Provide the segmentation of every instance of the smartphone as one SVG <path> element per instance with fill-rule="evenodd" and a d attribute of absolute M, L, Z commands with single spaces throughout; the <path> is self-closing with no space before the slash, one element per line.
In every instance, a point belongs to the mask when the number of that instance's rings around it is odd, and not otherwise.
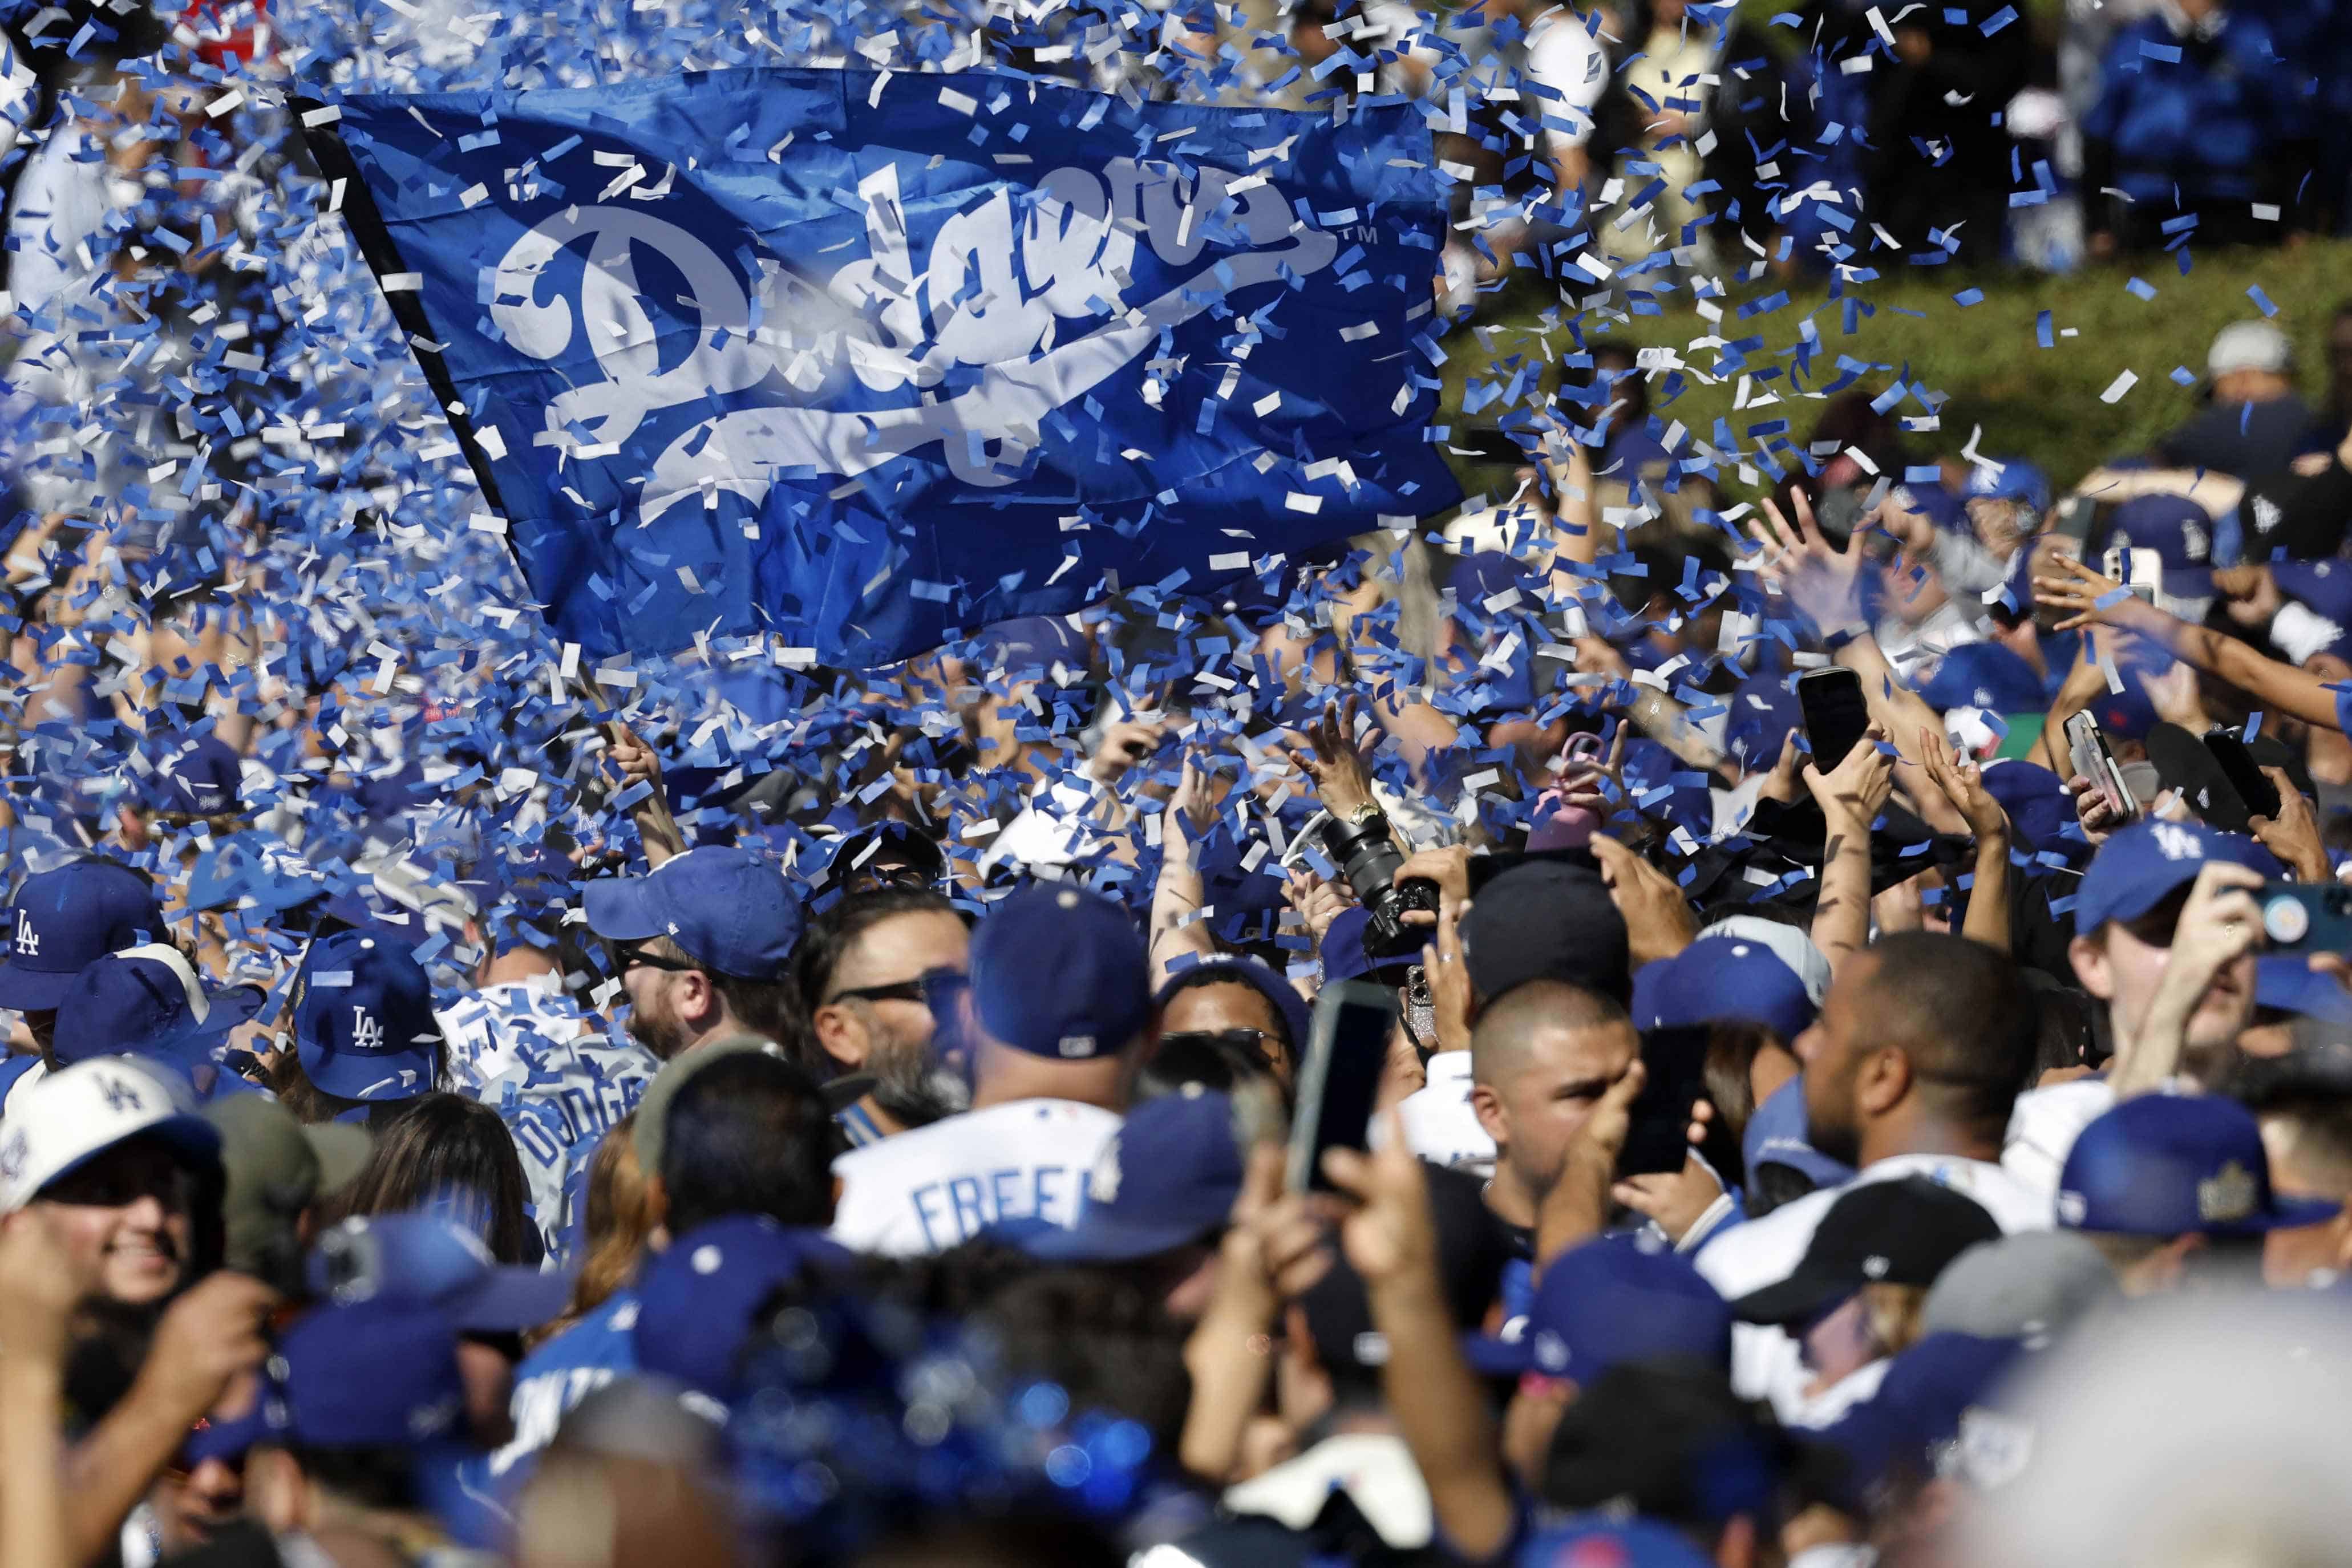
<path fill-rule="evenodd" d="M 1618 1177 L 1682 1170 L 1689 1154 L 1687 1132 L 1695 1102 L 1706 1097 L 1705 1062 L 1713 1030 L 1708 1025 L 1652 1030 L 1642 1036 L 1641 1057 L 1647 1071 L 1645 1084 L 1629 1109 L 1630 1131 L 1615 1168 Z"/>
<path fill-rule="evenodd" d="M 1294 1192 L 1332 1190 L 1321 1168 L 1323 1153 L 1331 1148 L 1367 1149 L 1372 1114 L 1399 1012 L 1397 990 L 1356 980 L 1326 983 L 1314 1001 L 1307 1051 L 1297 1079 L 1297 1112 L 1288 1143 L 1287 1185 Z"/>
<path fill-rule="evenodd" d="M 2071 494 L 2059 501 L 2053 512 L 2053 521 L 2048 532 L 2074 540 L 2079 545 L 2087 545 L 2097 510 L 2097 503 L 2089 497 Z"/>
<path fill-rule="evenodd" d="M 2179 789 L 2199 817 L 2210 825 L 2229 832 L 2249 832 L 2252 807 L 2202 738 L 2178 726 L 2161 722 L 2151 728 L 2144 742 L 2158 774 L 2159 789 L 2168 787 Z"/>
<path fill-rule="evenodd" d="M 2278 789 L 2260 768 L 2242 737 L 2227 727 L 2211 729 L 2201 739 L 2252 815 L 2276 820 L 2283 804 Z"/>
<path fill-rule="evenodd" d="M 2111 752 L 2095 716 L 2085 709 L 2068 717 L 2063 728 L 2074 769 L 2101 793 L 2118 818 L 2118 825 L 2137 821 L 2143 813 Z"/>
<path fill-rule="evenodd" d="M 1797 678 L 1796 689 L 1816 769 L 1826 775 L 1843 761 L 1855 745 L 1862 741 L 1871 720 L 1859 676 L 1853 671 L 1832 666 L 1806 671 Z"/>
<path fill-rule="evenodd" d="M 2313 951 L 2352 952 L 2352 888 L 2337 883 L 2311 883 L 2267 882 L 2255 890 L 2254 896 L 2272 948 Z"/>
<path fill-rule="evenodd" d="M 2159 552 L 2152 549 L 2116 547 L 2105 551 L 2103 561 L 2104 574 L 2122 584 L 2132 593 L 2153 605 L 2161 589 L 2162 558 Z"/>

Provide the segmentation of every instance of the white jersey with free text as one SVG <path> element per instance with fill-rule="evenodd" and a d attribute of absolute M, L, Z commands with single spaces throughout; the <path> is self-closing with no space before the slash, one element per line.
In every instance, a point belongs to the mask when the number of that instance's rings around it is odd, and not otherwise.
<path fill-rule="evenodd" d="M 1116 1113 L 1089 1104 L 1054 1099 L 1028 1099 L 967 1112 L 846 1153 L 834 1162 L 843 1187 L 831 1235 L 850 1250 L 889 1256 L 918 1256 L 950 1249 L 1000 1221 L 1037 1218 L 1066 1227 L 1075 1224 L 1085 1200 L 1092 1170 L 1123 1120 Z"/>

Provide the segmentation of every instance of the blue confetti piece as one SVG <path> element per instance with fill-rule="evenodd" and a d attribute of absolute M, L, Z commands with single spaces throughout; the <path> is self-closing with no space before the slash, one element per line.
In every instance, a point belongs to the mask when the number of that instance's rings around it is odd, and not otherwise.
<path fill-rule="evenodd" d="M 1958 307 L 1967 308 L 1982 302 L 1985 297 L 1982 290 L 1977 287 L 1971 287 L 1953 296 L 1954 301 Z"/>
<path fill-rule="evenodd" d="M 2250 285 L 2246 290 L 2247 296 L 2265 318 L 2272 318 L 2277 315 L 2279 309 L 2258 285 Z"/>
<path fill-rule="evenodd" d="M 2004 5 L 2001 9 L 1980 24 L 1979 31 L 1985 37 L 1990 37 L 2018 20 L 2018 14 L 2012 6 Z M 1966 12 L 1959 12 L 1955 25 L 1965 25 Z"/>
<path fill-rule="evenodd" d="M 2125 286 L 2126 291 L 2144 301 L 2155 298 L 2158 291 L 2150 285 L 2141 278 L 2136 276 L 2128 280 Z"/>
<path fill-rule="evenodd" d="M 2036 328 L 2036 340 L 2039 347 L 2047 350 L 2054 347 L 2054 332 L 2053 313 L 2047 309 L 2037 312 Z"/>

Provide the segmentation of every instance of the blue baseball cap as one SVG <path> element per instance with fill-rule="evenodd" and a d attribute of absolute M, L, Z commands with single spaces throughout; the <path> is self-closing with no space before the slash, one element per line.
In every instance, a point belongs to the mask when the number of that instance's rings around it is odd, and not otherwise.
<path fill-rule="evenodd" d="M 286 845 L 263 833 L 247 831 L 224 836 L 200 847 L 188 873 L 185 899 L 189 907 L 200 911 L 234 910 L 254 924 L 267 924 L 292 910 L 328 900 L 337 894 L 336 879 Z M 338 868 L 346 879 L 351 875 L 347 868 Z"/>
<path fill-rule="evenodd" d="M 1934 675 L 1918 689 L 1921 699 L 1940 714 L 1957 708 L 1976 708 L 2002 714 L 2042 712 L 2047 707 L 2041 678 L 2021 656 L 1997 643 L 1980 642 L 1953 647 L 1945 654 Z"/>
<path fill-rule="evenodd" d="M 2352 563 L 2340 559 L 2312 560 L 2283 560 L 2270 563 L 2271 575 L 2281 594 L 2300 602 L 2340 625 L 2352 626 Z"/>
<path fill-rule="evenodd" d="M 2069 841 L 2066 830 L 2077 821 L 2073 800 L 2064 793 L 2064 781 L 2047 768 L 2020 759 L 2000 759 L 1984 766 L 1980 779 L 1988 793 L 2001 805 L 2018 836 L 2029 851 L 2060 850 Z M 2071 841 L 2077 850 L 2083 847 L 2079 836 Z"/>
<path fill-rule="evenodd" d="M 257 987 L 238 986 L 208 995 L 184 956 L 170 946 L 152 943 L 100 957 L 77 975 L 58 1007 L 51 1051 L 61 1065 L 105 1055 L 132 1054 L 165 1057 L 185 1062 L 199 1057 L 258 1012 L 266 997 Z"/>
<path fill-rule="evenodd" d="M 457 1330 L 439 1312 L 382 1299 L 316 1308 L 288 1327 L 267 1363 L 257 1412 L 261 1437 L 324 1449 L 416 1447 L 456 1436 L 464 1416 L 465 1395 L 457 1361 Z"/>
<path fill-rule="evenodd" d="M 1811 1145 L 1803 1074 L 1800 1072 L 1768 1097 L 1752 1113 L 1743 1135 L 1743 1162 L 1750 1174 L 1765 1164 L 1780 1164 L 1801 1173 L 1819 1190 L 1843 1186 L 1855 1176 L 1854 1169 L 1819 1152 Z"/>
<path fill-rule="evenodd" d="M 748 848 L 706 846 L 677 855 L 646 876 L 603 879 L 588 883 L 583 898 L 587 926 L 597 937 L 631 944 L 667 936 L 698 963 L 737 979 L 781 980 L 804 924 L 804 914 L 776 857 Z"/>
<path fill-rule="evenodd" d="M 971 995 L 978 1021 L 992 1040 L 1032 1055 L 1067 1062 L 1116 1055 L 1144 1030 L 1152 1011 L 1147 951 L 1134 923 L 1118 905 L 1099 894 L 1071 885 L 1040 883 L 1012 894 L 982 923 L 971 939 Z"/>
<path fill-rule="evenodd" d="M 2046 511 L 2052 504 L 2053 491 L 2049 479 L 2038 466 L 2019 458 L 1973 465 L 1963 490 L 1967 498 L 1983 497 L 2021 502 L 2039 512 Z"/>
<path fill-rule="evenodd" d="M 237 753 L 213 732 L 176 740 L 149 779 L 146 793 L 150 806 L 160 811 L 207 817 L 234 813 L 242 808 L 242 761 Z"/>
<path fill-rule="evenodd" d="M 297 976 L 294 1032 L 301 1067 L 312 1084 L 330 1095 L 362 1102 L 396 1101 L 422 1096 L 435 1088 L 442 1035 L 432 1008 L 430 981 L 405 945 L 364 932 L 349 931 L 323 938 L 310 947 Z"/>
<path fill-rule="evenodd" d="M 847 1269 L 853 1257 L 816 1230 L 787 1228 L 766 1216 L 735 1215 L 713 1220 L 676 1239 L 649 1263 L 637 1289 L 638 1303 L 633 1335 L 639 1372 L 671 1378 L 688 1388 L 724 1402 L 738 1383 L 738 1363 L 759 1313 L 777 1290 L 811 1270 L 827 1274 Z"/>
<path fill-rule="evenodd" d="M 2168 1238 L 2194 1232 L 2212 1236 L 2250 1236 L 2278 1228 L 2316 1224 L 2336 1217 L 2341 1207 L 2332 1200 L 2280 1197 L 2272 1189 L 2267 1157 L 2254 1114 L 2234 1101 L 2217 1096 L 2156 1094 L 2124 1101 L 2084 1128 L 2066 1157 L 2058 1185 L 2057 1211 L 2060 1225 L 2080 1230 Z"/>
<path fill-rule="evenodd" d="M 1370 911 L 1359 904 L 1342 909 L 1330 922 L 1320 945 L 1319 954 L 1326 981 L 1372 977 L 1402 985 L 1407 968 L 1419 960 L 1416 954 L 1402 954 L 1384 958 L 1370 955 L 1364 942 L 1370 918 Z"/>
<path fill-rule="evenodd" d="M 82 970 L 102 955 L 164 939 L 166 925 L 151 883 L 143 874 L 118 862 L 92 856 L 75 859 L 26 880 L 7 916 L 5 952 L 0 958 L 0 1006 L 24 1011 L 54 1011 Z"/>
<path fill-rule="evenodd" d="M 1181 986 L 1204 984 L 1201 977 L 1213 975 L 1216 979 L 1247 986 L 1263 996 L 1280 1021 L 1293 1059 L 1304 1056 L 1311 1026 L 1311 1014 L 1307 1002 L 1288 981 L 1265 964 L 1245 956 L 1222 955 L 1173 972 L 1153 999 L 1155 1009 L 1164 1009 Z"/>
<path fill-rule="evenodd" d="M 1728 1371 L 1734 1318 L 1729 1304 L 1686 1260 L 1668 1250 L 1654 1250 L 1629 1234 L 1591 1239 L 1560 1254 L 1546 1265 L 1521 1336 L 1514 1342 L 1475 1336 L 1467 1343 L 1468 1357 L 1478 1371 L 1499 1376 L 1531 1372 L 1589 1385 L 1620 1364 L 1669 1360 L 1696 1361 Z"/>
<path fill-rule="evenodd" d="M 1745 1021 L 1766 1025 L 1789 1042 L 1811 1026 L 1818 1010 L 1797 974 L 1766 946 L 1737 936 L 1703 933 L 1677 955 L 1646 964 L 1634 977 L 1631 1009 L 1637 1030 L 1686 1027 L 1720 1021 Z"/>
<path fill-rule="evenodd" d="M 2263 956 L 2257 959 L 2256 1000 L 2258 1007 L 2305 1016 L 2337 1024 L 2352 1024 L 2352 995 L 2332 976 L 2311 972 L 2305 953 L 2292 952 Z"/>
<path fill-rule="evenodd" d="M 533 1329 L 559 1316 L 569 1301 L 572 1282 L 568 1275 L 526 1267 L 499 1265 L 479 1238 L 456 1222 L 426 1212 L 353 1217 L 327 1230 L 314 1244 L 305 1265 L 305 1280 L 314 1295 L 341 1306 L 378 1300 L 402 1308 L 435 1310 L 460 1332 L 501 1333 Z"/>
<path fill-rule="evenodd" d="M 1518 1551 L 1517 1568 L 1713 1568 L 1714 1559 L 1703 1552 L 1677 1530 L 1657 1521 L 1638 1516 L 1623 1519 L 1592 1516 L 1535 1535 Z"/>
<path fill-rule="evenodd" d="M 2077 932 L 2088 935 L 2112 921 L 2129 922 L 2147 914 L 2177 890 L 2192 883 L 2206 862 L 2218 862 L 2248 867 L 2268 878 L 2284 878 L 2285 870 L 2270 852 L 2251 837 L 2227 832 L 2197 823 L 2158 821 L 2151 819 L 2136 822 L 2116 832 L 2101 846 L 2081 881 L 2073 911 Z"/>
<path fill-rule="evenodd" d="M 1133 1107 L 1090 1170 L 1085 1204 L 1074 1227 L 1019 1220 L 1004 1238 L 1041 1260 L 1118 1262 L 1154 1256 L 1213 1237 L 1225 1226 L 1243 1183 L 1243 1159 L 1234 1131 L 1234 1108 L 1229 1095 L 1188 1083 L 1176 1092 L 1157 1096 Z"/>
<path fill-rule="evenodd" d="M 2167 573 L 2210 570 L 2213 519 L 2204 507 L 2182 496 L 2146 495 L 2118 504 L 2112 514 L 2103 549 L 2123 548 L 2148 549 L 2158 552 Z"/>
<path fill-rule="evenodd" d="M 1928 1333 L 1892 1358 L 1874 1396 L 1818 1433 L 1818 1437 L 1847 1460 L 1844 1488 L 1851 1498 L 1865 1498 L 1877 1484 L 1907 1471 L 1932 1474 L 1931 1451 L 1957 1437 L 1970 1409 L 1983 1408 L 2026 1351 L 2019 1340 L 1944 1332 Z"/>

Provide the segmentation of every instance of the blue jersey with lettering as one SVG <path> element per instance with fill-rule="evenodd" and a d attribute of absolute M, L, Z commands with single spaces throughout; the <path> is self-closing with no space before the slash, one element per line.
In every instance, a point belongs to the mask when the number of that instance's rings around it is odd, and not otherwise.
<path fill-rule="evenodd" d="M 844 1185 L 831 1236 L 851 1250 L 890 1256 L 917 1256 L 950 1249 L 1002 1220 L 1036 1219 L 1066 1227 L 1076 1223 L 1092 1172 L 1122 1119 L 1109 1110 L 1069 1101 L 1034 1098 L 969 1112 L 852 1150 L 836 1159 L 834 1169 Z"/>

